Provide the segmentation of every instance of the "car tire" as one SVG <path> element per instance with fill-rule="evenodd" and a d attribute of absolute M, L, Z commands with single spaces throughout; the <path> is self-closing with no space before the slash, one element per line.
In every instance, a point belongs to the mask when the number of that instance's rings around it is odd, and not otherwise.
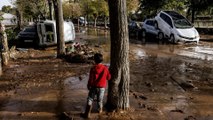
<path fill-rule="evenodd" d="M 142 30 L 142 38 L 141 39 L 142 43 L 145 43 L 146 41 L 146 31 L 144 30 Z"/>
<path fill-rule="evenodd" d="M 169 40 L 171 42 L 174 44 L 176 44 L 175 38 L 173 34 L 171 34 Z"/>
<path fill-rule="evenodd" d="M 163 40 L 164 38 L 164 34 L 161 32 L 159 32 L 157 37 L 159 41 L 160 40 Z"/>
<path fill-rule="evenodd" d="M 142 38 L 145 38 L 146 36 L 146 31 L 144 30 L 142 30 Z"/>

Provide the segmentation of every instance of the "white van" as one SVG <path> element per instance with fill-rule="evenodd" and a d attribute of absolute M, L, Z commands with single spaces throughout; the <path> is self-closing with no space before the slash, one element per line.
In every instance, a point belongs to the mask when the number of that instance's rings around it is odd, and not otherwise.
<path fill-rule="evenodd" d="M 39 39 L 37 44 L 39 45 L 37 46 L 48 46 L 57 44 L 57 38 L 56 29 L 56 25 L 55 21 L 45 20 L 46 21 L 41 21 L 36 24 L 38 37 Z M 69 42 L 75 39 L 75 31 L 74 24 L 71 22 L 64 22 L 64 40 L 65 42 Z"/>
<path fill-rule="evenodd" d="M 172 11 L 160 11 L 155 18 L 156 22 L 157 20 L 157 25 L 160 30 L 164 33 L 164 37 L 169 38 L 169 41 L 175 43 L 179 42 L 177 41 L 192 42 L 196 42 L 198 43 L 200 38 L 199 34 L 195 28 L 193 26 L 185 17 L 181 15 L 176 12 Z"/>

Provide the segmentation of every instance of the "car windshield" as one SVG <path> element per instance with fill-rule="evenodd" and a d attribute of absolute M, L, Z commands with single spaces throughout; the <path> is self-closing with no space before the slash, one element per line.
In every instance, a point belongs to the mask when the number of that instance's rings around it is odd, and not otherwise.
<path fill-rule="evenodd" d="M 31 27 L 28 27 L 24 29 L 24 32 L 35 32 L 35 28 Z"/>
<path fill-rule="evenodd" d="M 176 28 L 190 28 L 193 26 L 185 19 L 176 19 L 175 21 L 174 19 L 174 24 Z"/>

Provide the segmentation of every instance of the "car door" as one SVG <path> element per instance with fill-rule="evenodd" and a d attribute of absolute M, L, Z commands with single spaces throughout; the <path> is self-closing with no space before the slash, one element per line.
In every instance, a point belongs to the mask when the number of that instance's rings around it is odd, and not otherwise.
<path fill-rule="evenodd" d="M 156 20 L 155 22 L 153 19 L 150 23 L 150 29 L 152 33 L 152 34 L 157 35 L 158 34 L 156 29 L 157 29 L 155 25 Z"/>
<path fill-rule="evenodd" d="M 154 24 L 152 20 L 148 20 L 146 23 L 147 26 L 146 31 L 148 33 L 155 34 L 154 31 Z"/>
<path fill-rule="evenodd" d="M 44 26 L 44 33 L 45 37 L 44 44 L 49 45 L 56 44 L 55 40 L 54 31 L 54 27 L 52 23 L 45 23 Z"/>

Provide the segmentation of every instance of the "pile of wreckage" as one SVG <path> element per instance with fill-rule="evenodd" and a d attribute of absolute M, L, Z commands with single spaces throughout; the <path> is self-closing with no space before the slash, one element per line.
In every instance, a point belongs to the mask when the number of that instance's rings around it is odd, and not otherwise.
<path fill-rule="evenodd" d="M 76 43 L 72 43 L 72 44 L 66 47 L 66 51 L 65 60 L 72 63 L 93 63 L 93 58 L 95 51 L 95 50 L 91 48 L 87 45 L 78 43 L 77 41 Z"/>

